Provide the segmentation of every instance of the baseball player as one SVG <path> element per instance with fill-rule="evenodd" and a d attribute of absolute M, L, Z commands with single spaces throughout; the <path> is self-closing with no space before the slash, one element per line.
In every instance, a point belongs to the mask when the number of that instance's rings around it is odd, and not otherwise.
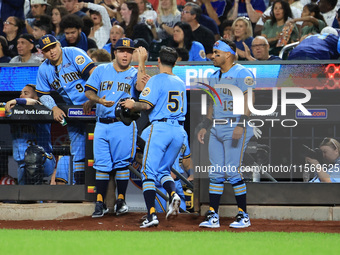
<path fill-rule="evenodd" d="M 176 52 L 173 48 L 165 47 L 160 50 L 160 56 L 158 61 L 160 73 L 150 78 L 142 92 L 139 98 L 141 102 L 136 102 L 130 99 L 120 103 L 125 107 L 133 111 L 139 111 L 152 109 L 149 115 L 151 127 L 143 132 L 143 137 L 147 137 L 144 151 L 142 169 L 143 193 L 148 213 L 147 219 L 142 222 L 139 228 L 145 228 L 158 225 L 159 223 L 156 213 L 155 206 L 155 181 L 160 182 L 169 195 L 170 199 L 169 208 L 165 218 L 167 218 L 171 215 L 178 215 L 181 200 L 177 193 L 174 181 L 170 174 L 170 170 L 176 159 L 182 146 L 184 140 L 185 134 L 183 123 L 187 109 L 186 88 L 184 82 L 174 75 L 172 71 L 178 56 Z"/>
<path fill-rule="evenodd" d="M 125 201 L 125 195 L 130 174 L 128 168 L 136 152 L 137 128 L 134 121 L 128 126 L 118 120 L 115 114 L 115 109 L 120 99 L 131 97 L 137 98 L 137 91 L 142 91 L 144 85 L 138 82 L 136 69 L 130 66 L 132 59 L 132 54 L 135 49 L 133 40 L 126 38 L 120 38 L 115 45 L 115 59 L 112 63 L 99 65 L 88 80 L 85 89 L 86 96 L 97 103 L 96 113 L 97 119 L 94 135 L 94 156 L 95 162 L 93 167 L 96 169 L 96 177 L 97 199 L 95 210 L 92 217 L 101 217 L 109 211 L 103 202 L 105 197 L 109 180 L 110 174 L 113 170 L 116 171 L 116 177 L 118 198 L 116 202 L 115 211 L 117 216 L 128 212 L 128 208 Z M 137 51 L 142 51 L 146 57 L 146 50 L 138 48 Z"/>
<path fill-rule="evenodd" d="M 53 173 L 55 165 L 55 159 L 52 154 L 51 133 L 51 124 L 45 123 L 47 124 L 19 125 L 11 124 L 11 128 L 13 151 L 13 156 L 14 160 L 18 163 L 18 184 L 25 184 L 25 179 L 24 175 L 25 171 L 25 152 L 29 145 L 35 143 L 43 147 L 46 153 L 47 158 L 44 164 L 44 176 L 47 177 Z M 42 104 L 37 100 L 39 99 L 35 90 L 35 85 L 27 84 L 22 90 L 19 98 L 13 99 L 7 102 L 5 106 L 6 113 L 10 113 L 12 108 L 17 104 L 22 105 L 29 105 Z"/>
<path fill-rule="evenodd" d="M 247 88 L 253 88 L 255 83 L 253 74 L 246 68 L 233 62 L 236 60 L 236 46 L 232 41 L 225 39 L 221 39 L 214 44 L 213 51 L 213 65 L 221 68 L 212 74 L 209 80 L 210 86 L 214 87 L 219 84 L 226 84 L 235 86 L 242 90 L 244 95 L 244 115 L 237 115 L 233 114 L 233 96 L 230 90 L 225 88 L 217 88 L 217 93 L 220 97 L 222 101 L 222 105 L 219 104 L 213 105 L 212 100 L 209 104 L 207 117 L 203 123 L 203 127 L 198 134 L 198 139 L 200 143 L 204 144 L 204 138 L 208 129 L 212 123 L 212 119 L 224 119 L 229 123 L 225 125 L 216 125 L 212 127 L 210 131 L 209 148 L 209 158 L 212 166 L 216 167 L 215 171 L 209 172 L 210 183 L 209 188 L 210 210 L 207 212 L 206 219 L 198 226 L 203 227 L 215 228 L 220 227 L 219 220 L 218 211 L 220 200 L 224 187 L 224 182 L 227 180 L 232 184 L 239 211 L 234 222 L 229 225 L 233 228 L 244 228 L 250 226 L 250 221 L 246 209 L 246 187 L 239 169 L 243 159 L 243 155 L 248 142 L 253 135 L 253 128 L 249 126 L 247 122 L 250 114 L 247 102 L 247 97 L 253 97 L 253 93 L 248 95 Z M 213 95 L 218 100 L 216 94 Z"/>
<path fill-rule="evenodd" d="M 94 63 L 83 50 L 75 47 L 68 47 L 62 48 L 58 40 L 52 35 L 48 34 L 39 39 L 39 46 L 46 60 L 39 66 L 37 78 L 37 92 L 41 102 L 48 108 L 53 111 L 54 120 L 62 123 L 66 114 L 58 107 L 53 99 L 50 95 L 50 91 L 55 90 L 60 94 L 67 105 L 83 105 L 84 114 L 88 114 L 93 106 L 93 102 L 88 101 L 85 95 L 85 84 L 87 79 L 95 68 Z M 78 123 L 68 123 L 67 128 L 71 143 L 71 154 L 73 157 L 73 167 L 75 174 L 76 184 L 84 184 L 85 174 L 84 176 L 85 158 L 85 143 L 86 139 L 85 132 L 85 125 Z"/>

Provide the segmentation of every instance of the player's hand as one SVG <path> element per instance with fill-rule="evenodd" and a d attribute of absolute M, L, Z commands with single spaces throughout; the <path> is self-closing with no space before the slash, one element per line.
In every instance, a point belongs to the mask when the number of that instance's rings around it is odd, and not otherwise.
<path fill-rule="evenodd" d="M 148 54 L 145 48 L 141 46 L 137 48 L 136 51 L 138 55 L 138 59 L 139 63 L 145 63 L 147 61 L 148 55 Z"/>
<path fill-rule="evenodd" d="M 202 144 L 204 144 L 204 138 L 207 131 L 205 128 L 202 128 L 198 133 L 198 141 Z"/>
<path fill-rule="evenodd" d="M 128 99 L 124 101 L 120 103 L 120 104 L 126 108 L 131 110 L 132 109 L 133 109 L 135 101 L 132 99 Z"/>
<path fill-rule="evenodd" d="M 64 117 L 66 117 L 66 115 L 58 106 L 54 106 L 52 109 L 53 115 L 54 120 L 59 122 L 63 121 Z"/>
<path fill-rule="evenodd" d="M 99 103 L 107 107 L 111 107 L 113 106 L 115 102 L 113 101 L 108 101 L 106 100 L 106 96 L 104 95 L 103 97 L 99 99 L 98 103 Z"/>
<path fill-rule="evenodd" d="M 151 77 L 150 75 L 146 74 L 142 76 L 144 77 L 141 78 L 141 81 L 144 85 L 145 86 L 147 82 L 148 82 Z"/>
<path fill-rule="evenodd" d="M 238 140 L 242 137 L 244 129 L 243 127 L 236 126 L 234 130 L 232 135 L 232 139 Z"/>
<path fill-rule="evenodd" d="M 86 101 L 83 105 L 83 109 L 84 115 L 88 115 L 91 114 L 92 107 L 94 106 L 95 102 L 91 100 Z"/>
<path fill-rule="evenodd" d="M 11 99 L 13 100 L 8 101 L 5 106 L 5 110 L 6 112 L 10 112 L 11 110 L 16 104 L 17 103 L 15 99 Z"/>

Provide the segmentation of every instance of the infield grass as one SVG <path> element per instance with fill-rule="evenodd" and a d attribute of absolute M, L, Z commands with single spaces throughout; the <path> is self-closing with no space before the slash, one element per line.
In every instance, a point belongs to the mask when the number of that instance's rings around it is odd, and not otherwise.
<path fill-rule="evenodd" d="M 114 255 L 135 254 L 160 254 L 187 255 L 191 254 L 226 255 L 238 254 L 236 255 L 264 254 L 275 255 L 280 254 L 289 255 L 304 254 L 308 255 L 315 254 L 340 254 L 340 234 L 312 233 L 259 232 L 246 232 L 242 233 L 226 232 L 156 232 L 136 231 L 132 232 L 114 231 L 51 231 L 29 230 L 12 230 L 0 229 L 0 254 L 27 254 L 38 255 L 63 254 L 102 255 L 110 254 Z"/>

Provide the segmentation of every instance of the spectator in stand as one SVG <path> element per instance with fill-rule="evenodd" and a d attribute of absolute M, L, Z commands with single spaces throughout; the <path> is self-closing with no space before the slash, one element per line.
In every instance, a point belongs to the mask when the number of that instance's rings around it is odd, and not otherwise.
<path fill-rule="evenodd" d="M 270 53 L 277 56 L 282 47 L 276 47 L 280 34 L 287 20 L 292 17 L 291 9 L 289 5 L 286 1 L 282 0 L 275 0 L 272 6 L 271 19 L 266 21 L 263 28 L 261 35 L 266 38 L 270 45 Z M 294 42 L 299 39 L 299 32 L 295 24 L 291 34 L 288 43 Z"/>
<path fill-rule="evenodd" d="M 254 31 L 254 35 L 260 35 L 263 28 L 264 23 L 269 19 L 270 19 L 270 15 L 272 10 L 272 6 L 269 6 L 265 11 L 262 16 L 258 21 L 256 24 Z M 292 18 L 300 18 L 303 11 L 290 4 L 290 6 L 292 13 Z M 296 23 L 299 29 L 302 24 L 302 22 L 298 22 Z M 289 3 L 291 2 L 287 0 L 286 0 L 285 1 Z M 310 2 L 310 0 L 305 0 L 308 1 Z"/>
<path fill-rule="evenodd" d="M 64 35 L 61 30 L 60 25 L 61 19 L 68 14 L 68 12 L 64 7 L 60 6 L 57 6 L 52 8 L 52 16 L 53 31 L 55 35 L 56 38 L 60 41 L 64 36 Z"/>
<path fill-rule="evenodd" d="M 79 9 L 78 2 L 78 0 L 64 0 L 62 1 L 63 3 L 65 8 L 69 13 L 70 14 L 74 14 L 80 17 L 81 18 L 87 14 L 85 13 Z"/>
<path fill-rule="evenodd" d="M 151 31 L 146 24 L 142 23 L 139 23 L 139 12 L 138 5 L 134 2 L 127 1 L 129 2 L 124 2 L 121 6 L 120 14 L 121 14 L 123 20 L 124 21 L 119 24 L 124 30 L 127 38 L 129 38 L 133 40 L 137 38 L 142 38 L 149 44 L 151 43 L 153 39 L 153 35 Z"/>
<path fill-rule="evenodd" d="M 319 33 L 326 25 L 325 21 L 323 17 L 320 12 L 318 5 L 311 3 L 312 4 L 308 4 L 303 7 L 303 11 L 301 15 L 301 18 L 297 18 L 288 20 L 286 23 L 295 23 L 300 21 L 304 21 L 303 22 L 301 33 L 301 37 L 304 37 L 305 35 Z"/>
<path fill-rule="evenodd" d="M 111 57 L 109 53 L 106 50 L 102 49 L 96 49 L 90 54 L 88 54 L 93 61 L 94 62 L 111 62 Z"/>
<path fill-rule="evenodd" d="M 229 20 L 234 20 L 238 17 L 243 17 L 241 16 L 249 17 L 249 18 L 252 23 L 256 23 L 260 18 L 265 10 L 266 10 L 266 6 L 263 0 L 234 0 L 234 4 L 232 10 L 229 12 L 228 17 Z"/>
<path fill-rule="evenodd" d="M 37 41 L 43 36 L 47 34 L 51 34 L 52 30 L 52 24 L 51 17 L 47 15 L 41 15 L 39 18 L 34 21 L 32 25 L 33 31 L 32 33 L 36 41 Z"/>
<path fill-rule="evenodd" d="M 61 29 L 64 33 L 65 37 L 60 41 L 62 47 L 74 46 L 82 49 L 85 51 L 92 48 L 97 48 L 97 46 L 94 41 L 90 38 L 87 38 L 86 34 L 82 31 L 83 24 L 83 20 L 78 16 L 73 14 L 69 14 L 62 18 L 60 25 Z"/>
<path fill-rule="evenodd" d="M 146 23 L 147 20 L 152 20 L 154 25 L 155 24 L 156 24 L 157 19 L 157 15 L 156 11 L 152 10 L 149 10 L 147 7 L 148 1 L 146 0 L 135 0 L 136 4 L 137 3 L 139 11 L 139 16 L 140 22 L 145 23 Z M 148 27 L 151 29 L 151 26 Z"/>
<path fill-rule="evenodd" d="M 232 4 L 230 0 L 199 0 L 202 2 L 201 9 L 202 7 L 202 12 L 203 14 L 208 16 L 214 20 L 218 26 L 226 19 L 227 19 L 227 15 L 230 10 L 231 10 L 232 6 Z"/>
<path fill-rule="evenodd" d="M 252 50 L 253 55 L 252 57 L 251 52 L 248 46 L 243 42 L 243 43 L 245 50 L 245 56 L 246 60 L 250 61 L 254 61 L 259 60 L 259 61 L 270 60 L 283 60 L 277 56 L 271 55 L 269 55 L 269 44 L 266 38 L 262 36 L 256 36 L 252 42 L 251 48 Z"/>
<path fill-rule="evenodd" d="M 78 9 L 87 8 L 90 10 L 90 16 L 94 23 L 94 25 L 89 36 L 89 37 L 94 38 L 99 49 L 103 48 L 109 39 L 109 32 L 111 28 L 111 23 L 110 18 L 107 11 L 106 11 L 105 7 L 102 6 L 97 4 L 80 2 L 78 5 Z"/>
<path fill-rule="evenodd" d="M 327 26 L 333 27 L 335 28 L 339 28 L 339 24 L 337 20 L 337 11 L 336 7 L 337 3 L 337 0 L 321 0 L 317 2 L 321 13 L 323 16 Z"/>
<path fill-rule="evenodd" d="M 233 21 L 229 20 L 226 20 L 221 24 L 220 29 L 221 33 L 220 33 L 222 37 L 226 39 L 233 40 L 233 34 L 232 27 Z"/>
<path fill-rule="evenodd" d="M 194 40 L 193 34 L 191 28 L 191 26 L 187 23 L 183 22 L 179 22 L 175 24 L 173 34 L 174 48 L 184 48 L 188 50 L 189 52 L 189 61 L 207 61 L 206 56 L 203 45 L 200 43 Z"/>
<path fill-rule="evenodd" d="M 191 26 L 193 33 L 195 41 L 199 42 L 203 45 L 205 50 L 206 56 L 209 60 L 212 55 L 213 51 L 213 46 L 215 42 L 215 38 L 213 32 L 199 23 L 200 18 L 201 14 L 201 9 L 199 5 L 192 3 L 188 2 L 185 6 L 182 12 L 182 14 L 181 18 L 182 22 L 186 22 Z"/>
<path fill-rule="evenodd" d="M 244 44 L 246 44 L 250 49 L 253 39 L 254 39 L 252 35 L 253 35 L 252 26 L 248 17 L 239 17 L 233 22 L 232 26 L 233 36 L 233 41 L 235 42 L 237 49 L 237 53 L 239 57 L 238 60 L 246 60 L 246 56 Z"/>
<path fill-rule="evenodd" d="M 11 59 L 11 56 L 10 58 L 9 54 L 8 46 L 6 38 L 4 36 L 0 36 L 0 63 L 9 63 Z"/>
<path fill-rule="evenodd" d="M 34 54 L 37 50 L 35 47 L 35 41 L 33 36 L 29 34 L 23 34 L 19 36 L 17 44 L 18 56 L 15 57 L 11 59 L 10 63 L 41 63 L 43 59 Z"/>
<path fill-rule="evenodd" d="M 339 59 L 339 54 L 337 48 L 339 37 L 338 33 L 335 28 L 330 27 L 326 27 L 318 34 L 312 35 L 307 37 L 300 42 L 290 53 L 287 60 L 322 60 Z"/>
<path fill-rule="evenodd" d="M 220 39 L 220 32 L 219 27 L 216 22 L 215 19 L 211 18 L 208 14 L 204 14 L 200 15 L 199 23 L 202 25 L 206 27 L 213 32 L 216 41 Z M 197 4 L 202 8 L 202 4 L 201 1 L 193 0 L 189 0 L 186 2 L 191 2 Z M 217 15 L 215 11 L 214 11 L 216 15 L 215 15 L 217 18 Z"/>
<path fill-rule="evenodd" d="M 168 40 L 172 37 L 173 33 L 173 28 L 176 23 L 180 21 L 181 21 L 181 13 L 177 8 L 177 4 L 176 0 L 160 0 L 160 5 L 158 6 L 158 10 L 157 12 L 158 14 L 156 26 L 157 36 L 158 37 L 154 39 Z"/>
<path fill-rule="evenodd" d="M 21 20 L 25 20 L 24 10 L 24 6 L 25 0 L 7 0 L 3 1 L 0 2 L 2 2 L 0 6 L 0 15 L 1 19 L 0 26 L 0 35 L 4 35 L 3 30 L 4 26 L 3 22 L 7 20 L 9 18 L 8 17 L 12 16 L 16 17 Z"/>
<path fill-rule="evenodd" d="M 178 56 L 177 62 L 184 61 L 188 61 L 189 59 L 189 53 L 187 49 L 185 48 L 175 48 L 176 52 L 177 52 Z"/>
<path fill-rule="evenodd" d="M 28 32 L 28 33 L 32 34 L 33 24 L 33 23 L 36 19 L 37 18 L 42 15 L 46 15 L 47 11 L 47 7 L 50 5 L 47 2 L 47 0 L 32 0 L 30 1 L 31 5 L 31 16 L 32 14 L 33 18 L 27 18 L 26 21 L 26 28 Z"/>
<path fill-rule="evenodd" d="M 6 21 L 3 22 L 4 25 L 3 32 L 8 43 L 8 45 L 10 57 L 13 57 L 18 55 L 17 48 L 17 42 L 18 38 L 23 31 L 25 27 L 25 25 L 24 20 L 22 20 L 16 17 L 12 16 L 9 16 Z"/>
<path fill-rule="evenodd" d="M 111 28 L 110 33 L 110 43 L 106 44 L 103 48 L 105 50 L 109 53 L 110 53 L 112 61 L 114 59 L 115 59 L 114 51 L 115 49 L 115 45 L 119 38 L 127 37 L 125 35 L 124 29 L 119 25 L 115 25 Z"/>

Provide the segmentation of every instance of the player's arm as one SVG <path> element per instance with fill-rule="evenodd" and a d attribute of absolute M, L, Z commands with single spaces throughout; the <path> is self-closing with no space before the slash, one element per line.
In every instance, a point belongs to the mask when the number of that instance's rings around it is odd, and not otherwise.
<path fill-rule="evenodd" d="M 96 103 L 102 104 L 103 105 L 107 107 L 109 107 L 113 106 L 115 102 L 113 101 L 108 101 L 105 99 L 106 97 L 105 95 L 101 98 L 97 95 L 95 91 L 90 89 L 87 89 L 85 92 L 85 96 L 90 100 Z M 86 89 L 88 85 L 87 84 L 85 89 Z"/>
<path fill-rule="evenodd" d="M 148 110 L 152 108 L 152 106 L 146 102 L 136 102 L 132 99 L 128 99 L 123 102 L 121 102 L 121 105 L 130 110 L 138 112 Z"/>
<path fill-rule="evenodd" d="M 5 106 L 5 110 L 6 112 L 10 112 L 13 107 L 17 104 L 22 105 L 30 105 L 41 104 L 38 100 L 30 98 L 15 98 L 17 99 L 13 99 L 7 102 Z"/>
<path fill-rule="evenodd" d="M 141 91 L 143 90 L 145 86 L 147 81 L 149 78 L 151 77 L 146 74 L 145 65 L 146 59 L 147 61 L 148 54 L 145 48 L 141 47 L 140 47 L 136 49 L 136 50 L 138 54 L 138 68 L 136 90 Z M 147 77 L 148 79 L 146 79 Z"/>
<path fill-rule="evenodd" d="M 198 133 L 198 141 L 202 144 L 204 144 L 204 137 L 206 133 L 208 128 L 211 126 L 213 121 L 212 122 L 213 108 L 213 104 L 212 100 L 209 100 L 207 114 L 205 120 L 203 121 L 201 130 Z"/>
<path fill-rule="evenodd" d="M 59 122 L 63 121 L 64 117 L 66 117 L 66 115 L 63 110 L 60 109 L 56 104 L 54 100 L 51 96 L 46 94 L 47 95 L 41 95 L 39 99 L 41 103 L 49 109 L 52 110 L 54 120 Z M 38 95 L 40 94 L 38 90 Z"/>

